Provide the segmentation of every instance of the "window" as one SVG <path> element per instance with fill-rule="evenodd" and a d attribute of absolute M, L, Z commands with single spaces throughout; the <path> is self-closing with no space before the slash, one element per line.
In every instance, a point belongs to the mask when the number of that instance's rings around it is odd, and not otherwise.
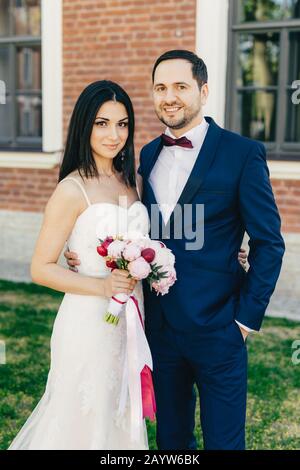
<path fill-rule="evenodd" d="M 41 0 L 0 0 L 0 79 L 5 83 L 6 93 L 5 104 L 0 104 L 0 150 L 41 150 L 42 146 L 42 97 L 41 56 Z"/>
<path fill-rule="evenodd" d="M 269 159 L 275 159 L 300 160 L 300 104 L 293 103 L 292 96 L 295 92 L 293 84 L 296 80 L 300 80 L 300 0 L 231 0 L 229 11 L 229 49 L 227 83 L 226 123 L 228 127 L 244 135 L 264 142 L 267 148 Z"/>

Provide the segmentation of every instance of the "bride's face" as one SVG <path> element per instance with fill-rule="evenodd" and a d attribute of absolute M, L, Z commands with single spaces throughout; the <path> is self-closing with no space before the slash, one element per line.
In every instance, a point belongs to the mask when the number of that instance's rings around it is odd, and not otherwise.
<path fill-rule="evenodd" d="M 99 109 L 96 116 L 92 130 L 90 142 L 92 151 L 94 158 L 100 157 L 104 158 L 113 159 L 122 149 L 125 145 L 128 135 L 128 115 L 125 107 L 121 102 L 109 101 L 103 104 Z"/>

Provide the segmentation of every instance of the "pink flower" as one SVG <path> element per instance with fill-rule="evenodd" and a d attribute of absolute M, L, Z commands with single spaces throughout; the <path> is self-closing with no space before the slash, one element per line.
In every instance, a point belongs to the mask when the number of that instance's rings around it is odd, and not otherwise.
<path fill-rule="evenodd" d="M 155 259 L 154 257 L 153 263 L 160 265 L 164 267 L 166 266 L 170 266 L 174 265 L 175 261 L 175 257 L 171 250 L 167 248 L 161 246 L 158 250 L 154 250 L 156 251 Z M 162 270 L 165 271 L 165 269 Z"/>
<path fill-rule="evenodd" d="M 177 279 L 176 271 L 174 267 L 172 266 L 167 266 L 167 268 L 165 269 L 168 273 L 168 278 L 169 286 L 172 286 L 175 282 Z"/>
<path fill-rule="evenodd" d="M 124 259 L 131 262 L 135 260 L 141 256 L 141 248 L 135 243 L 133 242 L 129 242 L 125 247 L 123 254 Z"/>
<path fill-rule="evenodd" d="M 110 243 L 109 246 L 107 248 L 108 256 L 115 259 L 120 258 L 125 247 L 125 242 L 117 239 Z"/>
<path fill-rule="evenodd" d="M 151 271 L 151 269 L 150 264 L 146 262 L 144 258 L 140 257 L 135 260 L 129 263 L 127 268 L 132 277 L 136 279 L 141 280 L 147 278 Z"/>
<path fill-rule="evenodd" d="M 143 236 L 136 240 L 135 241 L 135 242 L 141 249 L 142 250 L 151 246 L 152 242 L 152 240 L 147 236 L 148 237 Z"/>
<path fill-rule="evenodd" d="M 170 285 L 169 286 L 168 279 L 166 278 L 164 278 L 159 281 L 155 282 L 152 284 L 152 288 L 156 291 L 157 295 L 159 294 L 164 295 L 168 293 Z"/>
<path fill-rule="evenodd" d="M 159 281 L 155 282 L 152 284 L 152 288 L 156 291 L 157 295 L 159 294 L 164 295 L 168 293 L 169 292 L 169 288 L 174 284 L 177 279 L 176 274 L 174 267 L 170 266 L 166 266 L 163 270 L 168 272 L 168 277 L 160 279 Z"/>
<path fill-rule="evenodd" d="M 151 240 L 150 238 L 150 241 L 148 245 L 148 247 L 153 248 L 155 252 L 161 250 L 162 248 L 161 242 L 157 240 Z"/>

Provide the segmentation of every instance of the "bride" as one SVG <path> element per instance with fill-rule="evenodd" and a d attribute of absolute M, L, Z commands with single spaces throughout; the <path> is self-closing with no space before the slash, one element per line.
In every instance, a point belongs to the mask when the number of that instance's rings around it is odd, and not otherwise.
<path fill-rule="evenodd" d="M 100 238 L 132 230 L 147 234 L 149 229 L 149 221 L 146 208 L 139 200 L 135 182 L 134 145 L 134 115 L 130 98 L 121 87 L 111 81 L 99 81 L 89 85 L 81 94 L 75 106 L 71 119 L 57 187 L 47 203 L 43 222 L 31 264 L 31 274 L 34 282 L 65 293 L 54 323 L 51 339 L 51 363 L 44 395 L 11 444 L 9 449 L 25 450 L 34 449 L 148 449 L 145 420 L 141 416 L 138 437 L 133 441 L 130 434 L 130 401 L 128 397 L 122 413 L 118 412 L 126 351 L 126 320 L 123 314 L 117 327 L 102 320 L 111 296 L 120 293 L 134 294 L 144 316 L 141 284 L 127 277 L 127 272 L 115 269 L 112 273 L 96 250 Z M 56 264 L 67 239 L 69 249 L 80 255 L 81 263 L 77 273 Z"/>

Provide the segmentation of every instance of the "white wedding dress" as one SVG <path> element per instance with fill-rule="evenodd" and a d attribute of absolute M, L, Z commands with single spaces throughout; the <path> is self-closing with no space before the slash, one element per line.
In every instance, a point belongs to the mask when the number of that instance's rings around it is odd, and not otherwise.
<path fill-rule="evenodd" d="M 126 318 L 122 313 L 118 326 L 106 323 L 103 318 L 108 305 L 108 299 L 101 297 L 69 294 L 65 294 L 54 323 L 51 339 L 51 363 L 44 395 L 9 447 L 10 450 L 65 449 L 75 450 L 148 449 L 146 425 L 143 418 L 139 438 L 133 442 L 130 436 L 130 402 L 128 397 L 125 410 L 121 416 L 118 412 L 126 346 Z M 95 251 L 101 237 L 133 231 L 148 235 L 149 220 L 146 208 L 140 201 L 136 201 L 128 208 L 109 203 L 99 203 L 91 204 L 83 187 L 77 180 L 68 177 L 80 186 L 86 199 L 88 206 L 78 218 L 68 241 L 69 249 L 78 253 L 81 263 L 78 267 L 79 273 L 89 276 L 104 277 L 110 274 L 103 258 Z M 139 282 L 133 293 L 139 303 L 142 316 L 144 316 L 142 287 Z"/>

